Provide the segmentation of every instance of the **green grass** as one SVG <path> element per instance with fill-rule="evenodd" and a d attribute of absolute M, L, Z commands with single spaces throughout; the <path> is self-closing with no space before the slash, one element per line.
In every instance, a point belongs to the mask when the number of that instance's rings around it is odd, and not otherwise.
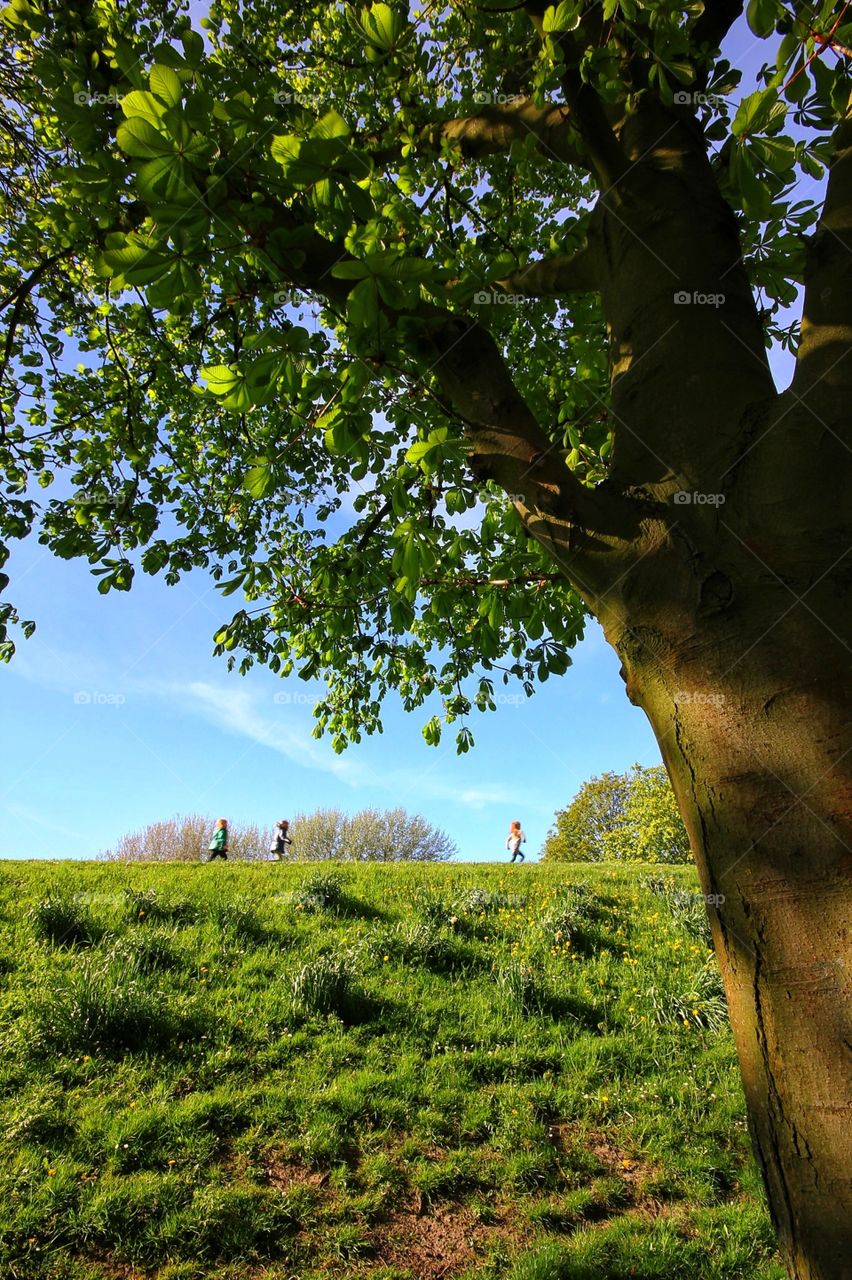
<path fill-rule="evenodd" d="M 586 866 L 420 866 L 140 865 L 18 863 L 0 866 L 0 1143 L 0 1275 L 6 1280 L 105 1280 L 141 1276 L 172 1280 L 326 1280 L 331 1277 L 423 1280 L 783 1280 L 748 1140 L 734 1051 L 690 869 L 658 873 Z"/>

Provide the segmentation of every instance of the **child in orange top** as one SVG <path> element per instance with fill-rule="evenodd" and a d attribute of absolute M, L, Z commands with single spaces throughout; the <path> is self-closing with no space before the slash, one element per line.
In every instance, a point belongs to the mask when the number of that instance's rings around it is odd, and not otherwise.
<path fill-rule="evenodd" d="M 524 854 L 521 848 L 522 843 L 526 840 L 525 834 L 522 829 L 519 821 L 512 821 L 510 825 L 506 846 L 512 855 L 510 860 L 513 864 L 518 857 L 522 863 L 524 860 Z"/>

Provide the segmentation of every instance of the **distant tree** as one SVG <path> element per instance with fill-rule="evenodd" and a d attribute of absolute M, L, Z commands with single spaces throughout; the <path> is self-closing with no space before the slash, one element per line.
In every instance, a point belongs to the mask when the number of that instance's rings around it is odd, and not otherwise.
<path fill-rule="evenodd" d="M 615 860 L 681 864 L 691 862 L 691 853 L 687 831 L 680 815 L 668 776 L 663 765 L 646 768 L 635 764 L 630 775 L 624 775 L 627 781 L 627 801 L 620 820 L 607 840 L 608 858 Z"/>
<path fill-rule="evenodd" d="M 606 773 L 584 783 L 574 800 L 565 810 L 557 813 L 555 823 L 546 840 L 543 855 L 547 860 L 586 861 L 628 861 L 666 863 L 688 863 L 691 858 L 688 837 L 664 766 L 644 767 L 638 764 L 625 774 Z"/>
<path fill-rule="evenodd" d="M 372 861 L 446 861 L 457 855 L 457 847 L 447 834 L 418 815 L 411 815 L 401 808 L 390 810 L 365 809 L 351 816 L 339 809 L 331 808 L 296 814 L 291 821 L 290 859 L 312 861 L 368 859 Z M 120 839 L 114 848 L 102 852 L 99 856 L 107 860 L 127 862 L 154 861 L 197 861 L 207 847 L 216 818 L 191 813 L 153 823 Z M 236 860 L 266 860 L 273 840 L 272 830 L 250 823 L 230 823 L 229 828 L 229 856 Z"/>
<path fill-rule="evenodd" d="M 585 781 L 571 804 L 555 814 L 555 822 L 546 839 L 542 857 L 552 861 L 600 861 L 609 858 L 606 841 L 621 821 L 628 798 L 629 775 L 608 772 Z"/>
<path fill-rule="evenodd" d="M 212 834 L 216 818 L 197 814 L 187 814 L 152 823 L 138 831 L 123 836 L 112 849 L 102 851 L 99 856 L 107 860 L 127 862 L 154 861 L 197 861 L 206 849 Z M 229 856 L 237 860 L 257 860 L 267 857 L 272 838 L 256 824 L 229 823 Z"/>
<path fill-rule="evenodd" d="M 293 859 L 316 861 L 328 860 L 415 861 L 447 861 L 458 854 L 457 846 L 445 832 L 427 822 L 422 816 L 408 814 L 402 807 L 391 810 L 365 809 L 351 816 L 338 809 L 321 809 L 309 814 L 297 814 L 291 822 L 292 840 L 290 855 Z"/>

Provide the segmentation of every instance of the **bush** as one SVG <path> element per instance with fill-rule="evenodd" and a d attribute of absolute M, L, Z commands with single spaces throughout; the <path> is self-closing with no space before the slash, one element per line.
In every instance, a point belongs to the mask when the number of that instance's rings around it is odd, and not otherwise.
<path fill-rule="evenodd" d="M 180 1020 L 165 997 L 153 987 L 140 964 L 129 963 L 124 956 L 89 954 L 81 967 L 53 987 L 48 999 L 35 1012 L 42 1048 L 63 1051 L 94 1050 L 112 1054 L 148 1050 L 160 1050 L 182 1037 L 190 1038 L 195 1028 Z"/>
<path fill-rule="evenodd" d="M 90 946 L 103 934 L 85 908 L 71 898 L 55 895 L 42 900 L 31 909 L 29 916 L 36 937 L 43 941 L 62 946 Z"/>
<path fill-rule="evenodd" d="M 543 1012 L 544 999 L 539 984 L 539 978 L 529 965 L 517 961 L 513 961 L 497 972 L 497 987 L 507 1006 L 512 1010 L 527 1016 Z"/>
<path fill-rule="evenodd" d="M 340 956 L 322 955 L 302 965 L 290 978 L 292 1004 L 295 1011 L 310 1016 L 314 1015 L 343 1014 L 349 1006 L 352 987 L 352 972 L 349 963 Z"/>
<path fill-rule="evenodd" d="M 648 877 L 644 883 L 648 889 L 663 901 L 677 923 L 683 927 L 698 941 L 703 943 L 709 947 L 712 943 L 712 936 L 704 895 L 675 886 L 661 877 Z"/>
<path fill-rule="evenodd" d="M 321 910 L 338 911 L 344 900 L 344 879 L 339 873 L 332 871 L 321 871 L 313 874 L 303 881 L 296 893 L 294 900 L 296 908 L 309 913 Z"/>
<path fill-rule="evenodd" d="M 179 924 L 195 923 L 199 916 L 198 908 L 189 901 L 168 902 L 161 899 L 155 889 L 141 890 L 130 888 L 124 890 L 125 904 L 125 914 L 128 919 L 136 923 L 169 922 Z"/>
<path fill-rule="evenodd" d="M 132 935 L 116 939 L 109 951 L 110 956 L 121 962 L 135 966 L 143 973 L 147 974 L 174 969 L 179 964 L 179 956 L 174 945 L 177 936 L 174 930 L 157 930 L 141 932 L 134 931 Z"/>
<path fill-rule="evenodd" d="M 157 861 L 174 861 L 197 862 L 205 855 L 216 821 L 200 814 L 176 815 L 168 820 L 155 822 L 140 830 L 122 837 L 114 848 L 101 852 L 100 857 L 107 860 L 126 862 Z M 269 857 L 271 835 L 256 824 L 229 824 L 229 857 L 238 860 L 263 860 Z"/>
<path fill-rule="evenodd" d="M 457 847 L 447 834 L 418 815 L 409 815 L 402 807 L 391 810 L 364 809 L 351 817 L 338 809 L 321 809 L 309 814 L 297 813 L 291 823 L 291 839 L 290 856 L 296 860 L 317 861 L 420 861 L 425 862 L 446 861 L 457 855 Z"/>
<path fill-rule="evenodd" d="M 208 908 L 208 916 L 216 925 L 221 933 L 239 942 L 261 943 L 267 939 L 269 932 L 259 919 L 254 910 L 246 900 L 216 899 Z"/>
<path fill-rule="evenodd" d="M 331 808 L 296 814 L 290 823 L 289 860 L 320 861 L 447 861 L 458 854 L 457 847 L 447 834 L 418 815 L 408 814 L 402 807 L 391 810 L 365 809 L 351 816 L 340 810 Z M 98 855 L 107 860 L 126 862 L 155 861 L 198 861 L 204 858 L 216 820 L 196 813 L 153 823 L 140 830 L 122 837 L 114 848 Z M 240 861 L 268 860 L 274 837 L 274 830 L 250 823 L 229 823 L 229 858 Z"/>
<path fill-rule="evenodd" d="M 716 1032 L 728 1023 L 728 1010 L 721 975 L 715 957 L 711 956 L 687 988 L 669 991 L 653 986 L 646 991 L 645 995 L 651 1007 L 654 1020 L 660 1025 L 676 1023 L 699 1026 Z"/>
<path fill-rule="evenodd" d="M 689 840 L 664 766 L 644 767 L 637 764 L 626 774 L 607 773 L 586 781 L 569 807 L 555 814 L 555 823 L 544 842 L 543 858 L 553 861 L 633 861 L 672 864 L 682 864 L 692 861 Z"/>

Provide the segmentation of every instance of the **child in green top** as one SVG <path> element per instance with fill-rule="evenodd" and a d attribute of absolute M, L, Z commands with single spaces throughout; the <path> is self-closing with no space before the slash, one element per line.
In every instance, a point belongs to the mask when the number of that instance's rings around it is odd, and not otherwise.
<path fill-rule="evenodd" d="M 228 823 L 226 819 L 222 818 L 217 820 L 215 831 L 208 847 L 209 855 L 208 861 L 212 861 L 216 858 L 220 857 L 227 861 L 228 851 Z"/>

